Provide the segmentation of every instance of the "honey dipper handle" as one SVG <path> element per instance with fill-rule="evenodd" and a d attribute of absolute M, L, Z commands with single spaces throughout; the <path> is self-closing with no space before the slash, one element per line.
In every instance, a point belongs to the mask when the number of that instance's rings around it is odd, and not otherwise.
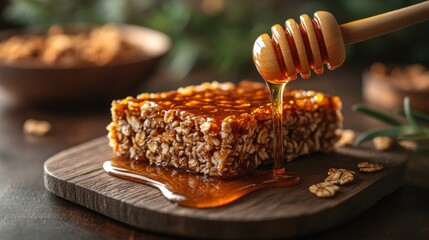
<path fill-rule="evenodd" d="M 345 44 L 350 44 L 362 41 L 382 35 L 429 19 L 429 1 L 424 1 L 424 2 L 400 9 L 374 16 L 340 25 L 340 28 L 343 38 Z"/>

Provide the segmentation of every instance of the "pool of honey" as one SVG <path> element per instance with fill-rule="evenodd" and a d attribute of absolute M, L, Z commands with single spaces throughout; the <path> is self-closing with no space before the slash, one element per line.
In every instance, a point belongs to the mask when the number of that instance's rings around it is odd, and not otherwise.
<path fill-rule="evenodd" d="M 138 162 L 123 158 L 113 158 L 109 161 L 106 161 L 103 166 L 104 170 L 110 175 L 124 179 L 146 184 L 159 189 L 162 194 L 169 200 L 183 206 L 197 208 L 210 208 L 222 206 L 232 202 L 250 193 L 263 188 L 280 187 L 287 187 L 297 185 L 301 181 L 299 177 L 292 173 L 287 172 L 280 174 L 274 174 L 273 169 L 265 170 L 259 169 L 248 175 L 233 179 L 219 179 L 159 166 L 150 165 L 144 162 Z"/>

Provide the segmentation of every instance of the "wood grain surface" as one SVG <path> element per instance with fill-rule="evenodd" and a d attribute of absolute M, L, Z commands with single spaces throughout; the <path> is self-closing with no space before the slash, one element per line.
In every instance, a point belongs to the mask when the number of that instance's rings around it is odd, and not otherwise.
<path fill-rule="evenodd" d="M 287 165 L 288 169 L 301 175 L 304 182 L 295 187 L 266 189 L 252 193 L 227 206 L 209 209 L 197 209 L 181 207 L 166 200 L 157 189 L 145 185 L 116 178 L 105 173 L 102 168 L 103 162 L 110 159 L 113 155 L 106 138 L 102 137 L 61 152 L 47 160 L 44 165 L 45 186 L 50 191 L 57 195 L 127 224 L 140 228 L 175 235 L 208 238 L 249 238 L 288 237 L 306 234 L 334 226 L 350 219 L 366 210 L 383 196 L 395 190 L 402 184 L 406 157 L 402 155 L 377 152 L 354 148 L 341 148 L 337 153 L 309 155 Z M 381 172 L 369 174 L 357 173 L 355 181 L 348 185 L 341 187 L 339 194 L 331 199 L 320 199 L 309 193 L 307 189 L 312 184 L 322 181 L 326 176 L 327 170 L 331 167 L 344 168 L 357 171 L 356 164 L 363 161 L 381 162 L 386 168 Z"/>

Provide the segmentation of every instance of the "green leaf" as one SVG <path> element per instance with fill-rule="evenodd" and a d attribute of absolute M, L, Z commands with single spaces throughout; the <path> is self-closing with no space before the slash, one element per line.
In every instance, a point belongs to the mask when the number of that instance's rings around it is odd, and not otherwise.
<path fill-rule="evenodd" d="M 400 135 L 403 130 L 401 127 L 396 127 L 392 128 L 381 128 L 369 130 L 363 133 L 357 137 L 355 141 L 355 145 L 359 145 L 364 142 L 372 139 L 379 136 L 385 136 L 396 137 Z"/>
<path fill-rule="evenodd" d="M 412 113 L 410 101 L 410 99 L 407 95 L 407 97 L 405 97 L 403 101 L 404 109 L 404 113 L 406 118 L 411 124 L 416 125 L 417 125 L 417 122 Z"/>
<path fill-rule="evenodd" d="M 395 126 L 402 126 L 403 124 L 398 120 L 390 116 L 376 110 L 372 108 L 365 104 L 356 104 L 352 106 L 352 110 L 355 111 L 363 113 L 367 115 L 375 118 L 388 124 Z"/>
<path fill-rule="evenodd" d="M 419 141 L 429 139 L 429 129 L 413 125 L 409 125 L 405 128 L 402 128 L 402 133 L 398 135 L 398 140 L 417 141 Z"/>
<path fill-rule="evenodd" d="M 416 120 L 419 121 L 429 123 L 429 115 L 425 113 L 417 111 L 411 111 L 411 113 Z M 405 113 L 404 110 L 400 109 L 398 110 L 396 110 L 395 113 L 397 114 L 405 117 Z"/>
<path fill-rule="evenodd" d="M 429 115 L 419 112 L 414 112 L 411 110 L 410 97 L 405 97 L 403 102 L 404 106 L 404 111 L 400 110 L 395 112 L 404 116 L 408 122 L 404 124 L 393 118 L 383 113 L 377 111 L 363 104 L 357 104 L 352 107 L 353 110 L 361 112 L 395 126 L 396 127 L 388 128 L 375 129 L 369 130 L 363 133 L 356 139 L 355 144 L 358 145 L 366 141 L 374 138 L 380 136 L 385 136 L 396 137 L 400 141 L 411 141 L 415 142 L 429 139 L 429 128 L 423 126 L 418 124 L 417 121 L 422 121 L 429 122 Z M 429 146 L 419 146 L 413 151 L 429 151 Z"/>
<path fill-rule="evenodd" d="M 399 141 L 400 140 L 415 141 L 419 141 L 429 139 L 429 135 L 424 133 L 416 133 L 412 134 L 402 134 L 397 137 Z"/>

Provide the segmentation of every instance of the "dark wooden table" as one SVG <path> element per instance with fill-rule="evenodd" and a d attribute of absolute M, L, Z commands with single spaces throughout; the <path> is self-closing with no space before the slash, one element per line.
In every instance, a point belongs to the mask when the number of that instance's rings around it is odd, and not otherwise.
<path fill-rule="evenodd" d="M 64 149 L 106 134 L 105 126 L 110 122 L 109 103 L 100 103 L 97 108 L 81 109 L 76 106 L 69 106 L 64 109 L 41 110 L 12 106 L 4 92 L 0 92 L 0 239 L 95 239 L 106 238 L 133 239 L 137 238 L 152 239 L 176 239 L 156 233 L 147 232 L 133 228 L 55 196 L 46 190 L 43 184 L 43 163 L 50 156 Z M 310 238 L 316 239 L 429 239 L 429 160 L 425 154 L 411 156 L 407 182 L 397 191 L 383 198 L 369 210 L 358 217 L 338 227 L 314 234 Z M 361 75 L 363 67 L 345 67 L 310 80 L 301 80 L 294 82 L 291 86 L 325 91 L 325 92 L 342 96 L 345 120 L 344 127 L 361 131 L 380 124 L 364 116 L 354 113 L 350 109 L 351 105 L 361 101 Z M 149 91 L 168 90 L 191 83 L 215 80 L 232 80 L 202 71 L 196 71 L 185 81 L 166 81 L 166 74 L 159 74 L 144 83 L 142 89 Z M 25 135 L 22 131 L 22 124 L 29 118 L 48 120 L 53 125 L 53 131 L 46 137 L 38 138 Z M 244 78 L 260 79 L 254 71 L 250 71 Z"/>

